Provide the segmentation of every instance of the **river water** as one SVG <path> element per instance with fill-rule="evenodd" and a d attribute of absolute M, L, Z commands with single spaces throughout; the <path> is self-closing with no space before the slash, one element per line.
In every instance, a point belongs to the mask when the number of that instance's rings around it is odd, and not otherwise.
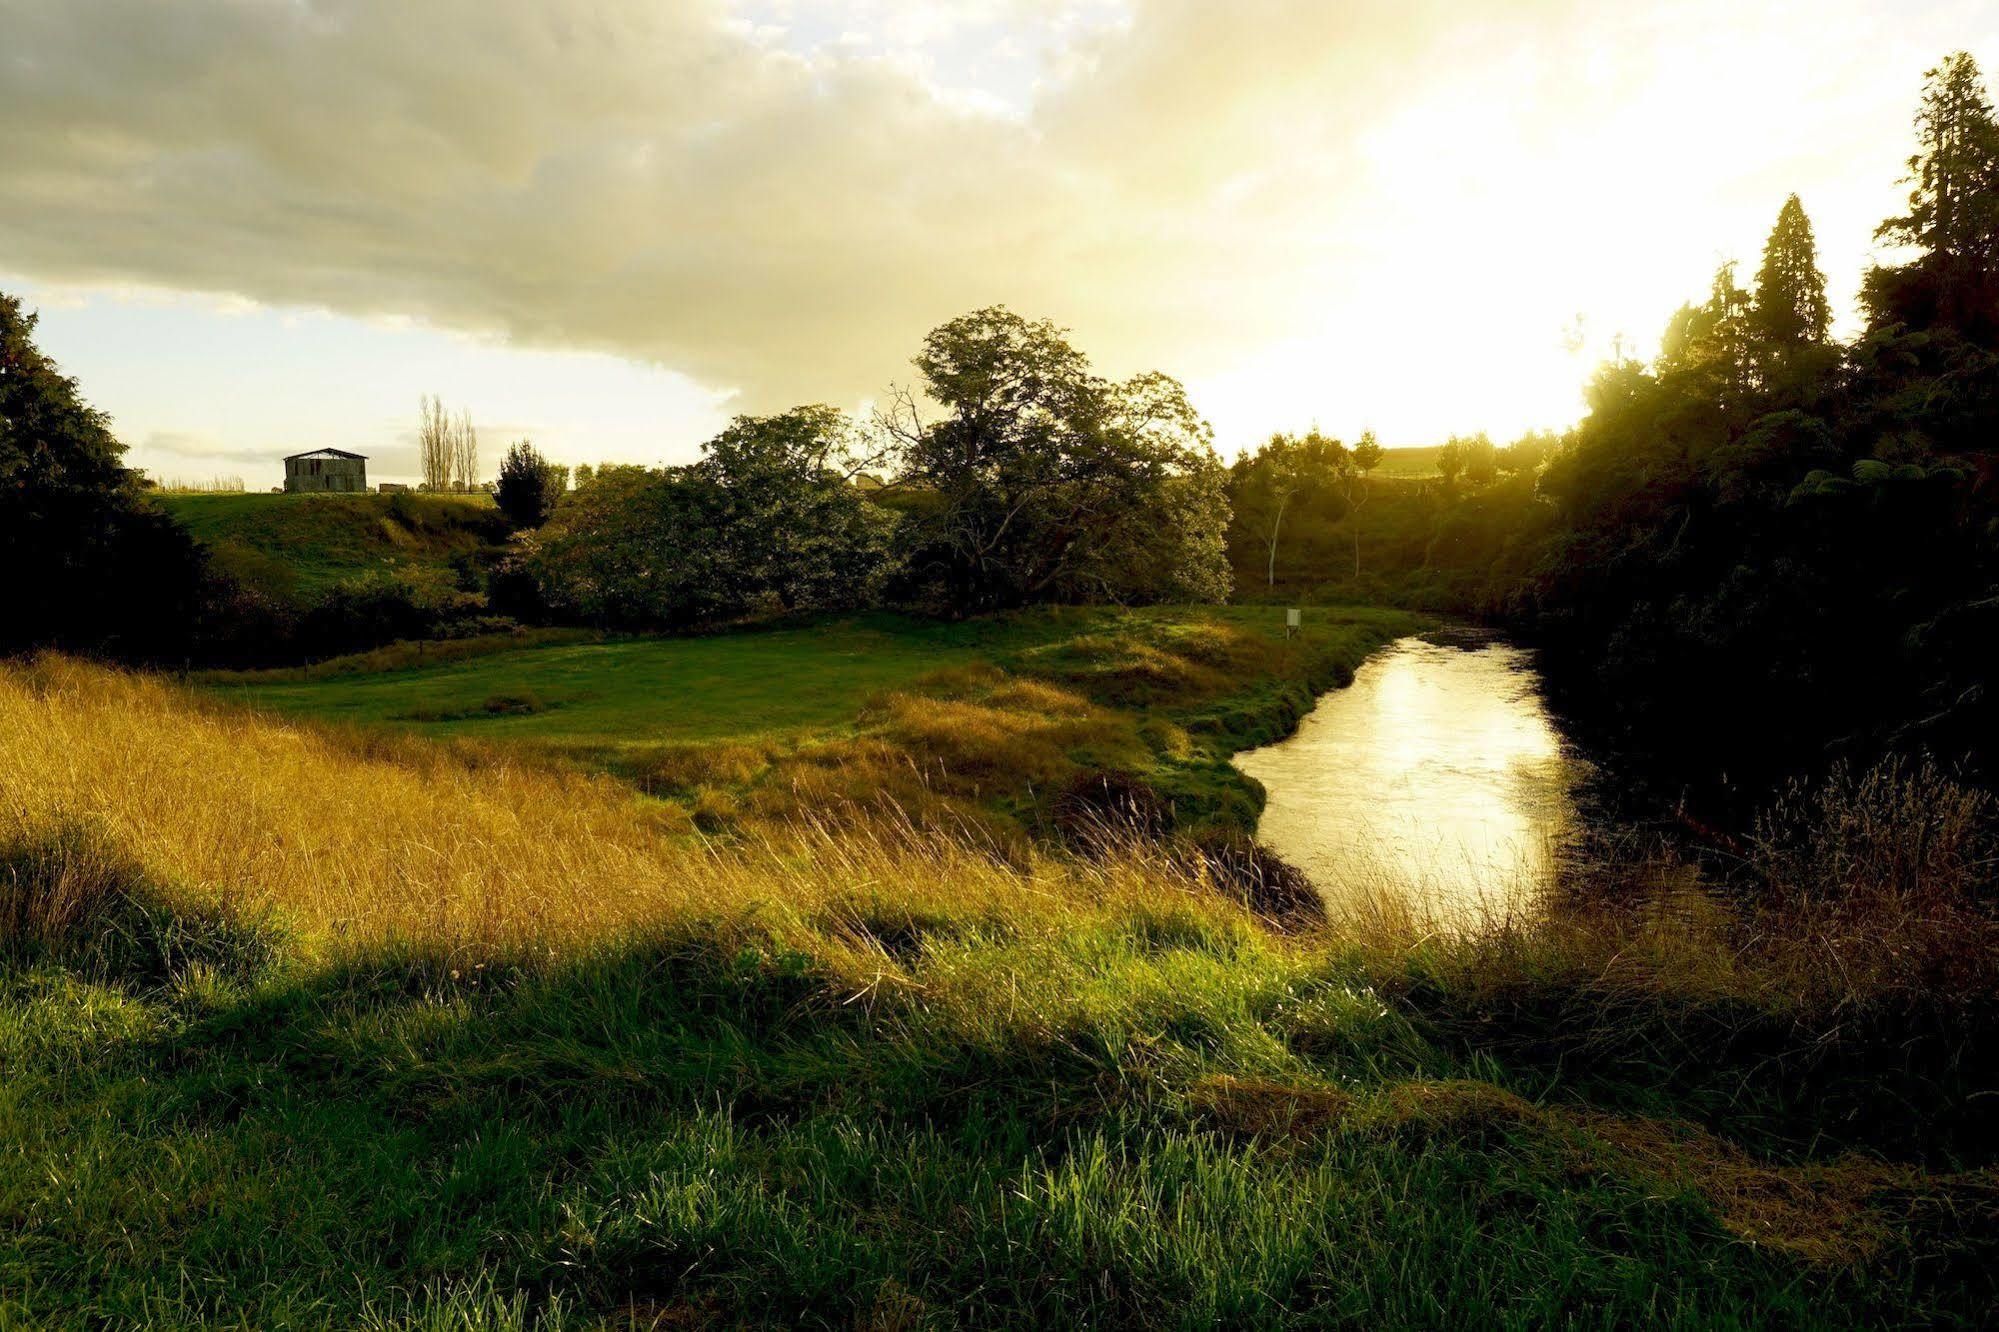
<path fill-rule="evenodd" d="M 1269 798 L 1257 838 L 1308 875 L 1328 899 L 1405 907 L 1419 919 L 1447 928 L 1499 916 L 1532 914 L 1545 896 L 1564 849 L 1580 831 L 1579 793 L 1594 770 L 1564 739 L 1546 705 L 1530 653 L 1495 637 L 1451 634 L 1437 641 L 1405 637 L 1366 660 L 1348 688 L 1325 693 L 1291 738 L 1237 756 L 1238 767 L 1264 784 Z"/>

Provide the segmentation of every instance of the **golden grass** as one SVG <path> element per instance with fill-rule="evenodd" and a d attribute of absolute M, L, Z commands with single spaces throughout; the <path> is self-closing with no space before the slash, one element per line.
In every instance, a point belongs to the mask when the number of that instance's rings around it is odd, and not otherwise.
<path fill-rule="evenodd" d="M 272 913 L 310 936 L 451 946 L 562 949 L 679 918 L 756 920 L 761 928 L 819 929 L 813 922 L 942 905 L 970 917 L 1071 918 L 1105 911 L 1183 909 L 1220 917 L 1233 911 L 1202 884 L 1198 866 L 1140 852 L 1082 864 L 1009 847 L 1002 856 L 971 832 L 925 832 L 891 819 L 835 828 L 831 819 L 719 844 L 697 834 L 681 809 L 648 800 L 616 780 L 517 763 L 502 754 L 439 753 L 405 742 L 326 731 L 211 705 L 161 680 L 46 657 L 26 666 L 0 667 L 0 846 L 43 846 L 77 828 L 174 898 L 246 914 Z M 735 798 L 707 790 L 700 801 L 731 804 Z"/>

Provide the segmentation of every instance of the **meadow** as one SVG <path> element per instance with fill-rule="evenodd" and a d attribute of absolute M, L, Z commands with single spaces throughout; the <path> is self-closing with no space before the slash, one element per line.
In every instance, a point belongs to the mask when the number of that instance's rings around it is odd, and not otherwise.
<path fill-rule="evenodd" d="M 1286 733 L 1323 689 L 1343 682 L 1372 648 L 1430 623 L 1414 613 L 1363 607 L 1311 608 L 1301 637 L 1285 639 L 1282 611 L 1266 607 L 1046 608 L 964 621 L 942 621 L 883 613 L 703 636 L 598 639 L 570 634 L 521 646 L 510 636 L 469 643 L 415 644 L 292 670 L 205 674 L 194 678 L 221 697 L 265 711 L 504 749 L 519 757 L 611 772 L 699 817 L 705 831 L 857 803 L 929 822 L 974 822 L 992 833 L 1046 831 L 1095 779 L 1104 797 L 1162 803 L 1161 819 L 1188 828 L 1249 829 L 1261 796 L 1227 761 L 1232 752 Z"/>
<path fill-rule="evenodd" d="M 1602 864 L 1603 887 L 1655 876 L 1643 901 L 1600 890 L 1563 917 L 1445 937 L 1379 899 L 1336 902 L 1321 921 L 1273 921 L 1185 842 L 1108 837 L 1081 855 L 899 822 L 762 824 L 721 839 L 691 835 L 630 783 L 499 746 L 442 746 L 381 729 L 320 728 L 154 679 L 51 657 L 0 669 L 0 1320 L 27 1325 L 537 1327 L 1425 1324 L 1535 1326 L 1974 1324 L 1990 1309 L 1998 1187 L 1980 1105 L 1993 1088 L 1991 929 L 1967 895 L 1982 858 L 1983 799 L 1921 774 L 1880 777 L 1790 815 L 1809 838 L 1770 843 L 1766 905 L 1734 899 L 1686 867 Z M 1892 835 L 1910 808 L 1928 811 L 1918 854 Z"/>

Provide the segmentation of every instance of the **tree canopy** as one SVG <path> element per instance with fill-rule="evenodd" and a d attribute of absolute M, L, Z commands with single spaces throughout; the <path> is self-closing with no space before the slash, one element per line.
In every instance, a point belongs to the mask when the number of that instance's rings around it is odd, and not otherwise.
<path fill-rule="evenodd" d="M 84 401 L 75 381 L 64 374 L 32 341 L 36 320 L 15 298 L 0 292 L 0 652 L 49 643 L 148 658 L 179 651 L 199 613 L 203 567 L 198 549 L 177 525 L 146 501 L 104 414 Z"/>
<path fill-rule="evenodd" d="M 1041 601 L 1220 599 L 1230 590 L 1225 544 L 1228 512 L 1222 469 L 1212 450 L 1212 433 L 1175 379 L 1153 372 L 1119 383 L 1100 378 L 1057 326 L 992 306 L 933 329 L 915 360 L 927 399 L 942 408 L 942 418 L 926 421 L 916 395 L 902 392 L 879 420 L 905 485 L 923 493 L 927 502 L 912 510 L 916 567 L 936 579 L 945 604 L 962 613 Z"/>

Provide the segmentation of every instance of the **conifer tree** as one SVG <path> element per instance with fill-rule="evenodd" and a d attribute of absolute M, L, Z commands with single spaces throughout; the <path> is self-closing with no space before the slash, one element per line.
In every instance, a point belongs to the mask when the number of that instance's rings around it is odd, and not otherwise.
<path fill-rule="evenodd" d="M 1988 258 L 1997 242 L 1994 223 L 1999 223 L 1999 125 L 1976 63 L 1969 54 L 1958 51 L 1927 73 L 1925 91 L 1916 117 L 1919 149 L 1909 160 L 1911 190 L 1908 214 L 1882 222 L 1876 238 L 1921 249 L 1929 255 L 1949 260 Z"/>
<path fill-rule="evenodd" d="M 1760 343 L 1780 356 L 1823 344 L 1829 335 L 1831 314 L 1824 275 L 1818 266 L 1816 246 L 1811 225 L 1798 196 L 1792 193 L 1783 206 L 1764 249 L 1751 311 L 1751 324 Z"/>
<path fill-rule="evenodd" d="M 1976 338 L 1999 332 L 1999 125 L 1975 61 L 1959 51 L 1930 71 L 1916 118 L 1918 150 L 1909 160 L 1909 212 L 1884 221 L 1876 231 L 1877 239 L 1919 251 L 1912 263 L 1870 271 L 1864 294 L 1875 324 L 1906 323 L 1922 327 L 1944 325 Z"/>

